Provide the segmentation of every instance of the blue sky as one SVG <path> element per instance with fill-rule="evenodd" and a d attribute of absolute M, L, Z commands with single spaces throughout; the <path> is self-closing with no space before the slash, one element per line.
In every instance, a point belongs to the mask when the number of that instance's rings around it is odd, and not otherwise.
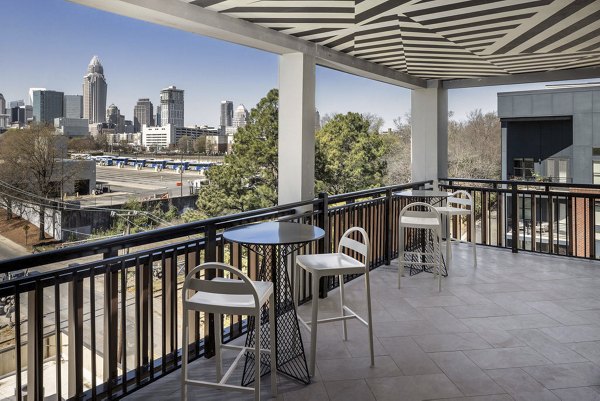
<path fill-rule="evenodd" d="M 43 87 L 71 94 L 82 94 L 82 79 L 92 55 L 100 56 L 108 84 L 108 104 L 115 103 L 127 119 L 131 119 L 134 105 L 138 98 L 149 97 L 156 107 L 161 88 L 174 85 L 185 90 L 185 124 L 218 124 L 220 100 L 233 100 L 235 105 L 242 103 L 249 109 L 270 89 L 277 86 L 278 60 L 276 55 L 100 11 L 61 0 L 20 0 L 3 2 L 2 11 L 7 18 L 2 18 L 3 39 L 0 46 L 0 91 L 8 101 L 27 98 L 29 87 Z M 394 118 L 405 115 L 410 109 L 410 90 L 361 78 L 319 67 L 317 71 L 317 107 L 321 114 L 352 111 L 377 114 L 385 119 L 385 127 L 392 127 Z M 470 111 L 479 108 L 486 112 L 496 110 L 496 92 L 542 88 L 545 84 L 531 84 L 449 91 L 449 107 L 460 120 Z"/>

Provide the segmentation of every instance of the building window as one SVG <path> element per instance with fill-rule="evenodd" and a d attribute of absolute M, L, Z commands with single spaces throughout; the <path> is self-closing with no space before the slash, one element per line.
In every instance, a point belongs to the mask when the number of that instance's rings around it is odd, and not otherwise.
<path fill-rule="evenodd" d="M 569 164 L 567 159 L 546 159 L 546 175 L 550 181 L 555 182 L 570 182 L 569 170 L 568 168 Z"/>
<path fill-rule="evenodd" d="M 593 184 L 598 185 L 600 185 L 600 161 L 593 161 Z"/>
<path fill-rule="evenodd" d="M 533 177 L 534 171 L 534 162 L 533 158 L 514 158 L 513 161 L 513 173 L 516 178 L 529 178 Z"/>

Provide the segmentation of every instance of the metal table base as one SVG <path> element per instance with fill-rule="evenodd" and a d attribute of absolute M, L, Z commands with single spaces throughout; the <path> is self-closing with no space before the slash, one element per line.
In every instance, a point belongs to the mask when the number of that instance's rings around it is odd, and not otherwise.
<path fill-rule="evenodd" d="M 276 325 L 276 364 L 278 372 L 307 384 L 311 383 L 295 307 L 287 267 L 287 257 L 306 244 L 276 245 L 246 244 L 242 246 L 261 256 L 262 260 L 259 273 L 259 280 L 272 281 L 274 285 L 274 289 Z M 245 386 L 253 383 L 255 375 L 254 352 L 247 352 L 241 384 Z M 269 323 L 268 309 L 271 305 L 266 304 L 261 311 L 261 348 L 270 348 L 269 333 Z M 245 346 L 254 347 L 256 339 L 255 322 L 253 317 L 249 317 L 248 324 L 248 333 Z M 261 356 L 261 376 L 270 372 L 270 355 L 265 354 Z"/>

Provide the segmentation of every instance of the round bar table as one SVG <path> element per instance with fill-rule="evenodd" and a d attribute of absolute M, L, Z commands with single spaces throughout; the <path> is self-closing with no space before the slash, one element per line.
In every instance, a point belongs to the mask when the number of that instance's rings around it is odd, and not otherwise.
<path fill-rule="evenodd" d="M 280 222 L 276 221 L 240 226 L 226 230 L 223 234 L 224 239 L 233 243 L 237 243 L 262 257 L 258 279 L 272 281 L 274 286 L 275 304 L 267 307 L 275 307 L 276 324 L 276 348 L 277 368 L 279 372 L 307 384 L 311 383 L 299 327 L 287 265 L 287 257 L 312 241 L 322 239 L 325 234 L 323 229 L 311 225 L 289 222 Z M 248 385 L 254 381 L 254 353 L 247 353 L 242 380 L 242 385 Z M 268 311 L 265 306 L 261 314 L 261 347 L 269 348 Z M 254 347 L 256 337 L 253 318 L 248 318 L 248 334 L 245 346 Z M 270 372 L 269 355 L 263 355 L 261 362 L 261 375 Z"/>
<path fill-rule="evenodd" d="M 432 205 L 437 205 L 442 203 L 450 194 L 446 191 L 432 190 L 423 190 L 410 189 L 393 193 L 393 195 L 403 197 L 414 199 L 417 201 L 428 203 Z M 410 236 L 411 240 L 407 247 L 414 249 L 420 247 L 424 250 L 426 242 L 424 236 L 419 237 L 415 235 Z M 409 268 L 409 273 L 411 276 L 422 272 L 431 272 L 430 269 L 419 269 L 413 268 L 411 264 Z M 447 277 L 448 273 L 446 260 L 442 256 L 442 275 Z M 446 244 L 446 254 L 448 255 L 449 244 Z M 442 224 L 443 228 L 448 225 Z M 448 233 L 446 232 L 446 238 L 448 237 Z M 441 216 L 446 218 L 446 216 Z"/>

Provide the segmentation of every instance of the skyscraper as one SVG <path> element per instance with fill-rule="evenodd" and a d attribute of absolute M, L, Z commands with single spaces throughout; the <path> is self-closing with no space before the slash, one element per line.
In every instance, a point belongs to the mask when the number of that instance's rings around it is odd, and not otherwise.
<path fill-rule="evenodd" d="M 50 90 L 35 90 L 32 97 L 33 105 L 33 117 L 36 122 L 53 124 L 55 118 L 63 117 L 63 103 L 64 93 Z"/>
<path fill-rule="evenodd" d="M 232 124 L 233 128 L 238 128 L 246 125 L 249 115 L 248 111 L 243 104 L 240 104 L 236 109 L 233 115 Z"/>
<path fill-rule="evenodd" d="M 161 109 L 161 126 L 171 124 L 177 127 L 184 127 L 184 90 L 178 89 L 174 86 L 170 86 L 160 91 Z"/>
<path fill-rule="evenodd" d="M 153 109 L 153 105 L 148 98 L 140 98 L 134 108 L 134 118 L 133 122 L 134 128 L 134 132 L 141 132 L 142 125 L 150 126 L 154 126 Z"/>
<path fill-rule="evenodd" d="M 6 105 L 6 101 L 3 95 L 0 92 L 0 114 L 4 114 L 5 113 Z"/>
<path fill-rule="evenodd" d="M 91 61 L 88 67 L 87 73 L 84 77 L 83 84 L 83 117 L 87 119 L 90 124 L 105 122 L 105 116 L 107 92 L 107 84 L 104 75 L 102 66 L 97 56 L 94 56 Z"/>
<path fill-rule="evenodd" d="M 65 118 L 74 118 L 78 119 L 83 118 L 83 96 L 79 95 L 64 95 L 63 110 Z"/>
<path fill-rule="evenodd" d="M 233 102 L 231 101 L 225 100 L 221 102 L 220 127 L 225 127 L 232 126 L 233 116 L 234 113 L 233 108 Z"/>
<path fill-rule="evenodd" d="M 162 125 L 161 122 L 161 107 L 162 106 L 158 105 L 156 107 L 155 125 L 155 126 L 159 127 Z"/>

